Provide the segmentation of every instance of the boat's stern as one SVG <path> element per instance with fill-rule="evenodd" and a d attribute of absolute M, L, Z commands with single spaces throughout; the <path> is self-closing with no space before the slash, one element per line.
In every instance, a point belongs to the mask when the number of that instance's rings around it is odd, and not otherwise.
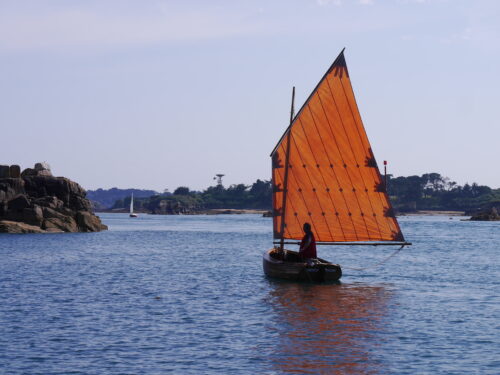
<path fill-rule="evenodd" d="M 308 264 L 299 260 L 298 253 L 294 251 L 286 250 L 282 253 L 277 249 L 274 248 L 267 251 L 263 254 L 263 267 L 265 275 L 269 277 L 296 281 L 317 282 L 327 282 L 336 281 L 340 279 L 342 275 L 342 271 L 339 265 L 333 264 L 320 259 L 314 264 Z"/>

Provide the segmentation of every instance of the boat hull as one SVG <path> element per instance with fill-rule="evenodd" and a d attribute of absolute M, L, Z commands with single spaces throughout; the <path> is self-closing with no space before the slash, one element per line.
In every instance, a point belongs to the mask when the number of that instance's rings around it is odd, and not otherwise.
<path fill-rule="evenodd" d="M 278 258 L 276 248 L 265 252 L 263 256 L 263 267 L 265 275 L 269 277 L 295 281 L 314 282 L 331 282 L 339 280 L 343 274 L 340 266 L 326 261 L 322 259 L 318 259 L 320 263 L 312 265 L 303 262 L 297 261 L 298 257 L 298 253 L 294 251 L 285 250 L 286 255 L 284 260 Z"/>

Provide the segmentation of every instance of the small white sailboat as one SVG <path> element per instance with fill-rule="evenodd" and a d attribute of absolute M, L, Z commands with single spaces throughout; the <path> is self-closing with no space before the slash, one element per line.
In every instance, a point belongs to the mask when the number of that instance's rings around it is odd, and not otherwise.
<path fill-rule="evenodd" d="M 138 215 L 133 212 L 133 192 L 131 196 L 130 207 L 130 212 L 129 216 L 133 218 L 138 217 Z"/>

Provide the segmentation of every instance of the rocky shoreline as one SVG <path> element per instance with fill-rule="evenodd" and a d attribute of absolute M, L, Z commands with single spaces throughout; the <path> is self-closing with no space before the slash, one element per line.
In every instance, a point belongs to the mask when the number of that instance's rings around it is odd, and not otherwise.
<path fill-rule="evenodd" d="M 472 215 L 470 219 L 472 221 L 500 221 L 500 216 L 496 207 L 491 207 L 490 209 L 482 211 Z"/>
<path fill-rule="evenodd" d="M 19 165 L 0 165 L 0 233 L 43 233 L 66 232 L 95 232 L 108 229 L 106 225 L 102 224 L 99 218 L 93 214 L 90 201 L 86 197 L 86 192 L 79 184 L 64 177 L 54 177 L 46 163 L 37 163 L 34 168 L 27 168 L 21 173 Z"/>
<path fill-rule="evenodd" d="M 468 216 L 466 215 L 465 215 L 464 211 L 456 211 L 436 210 L 417 210 L 413 212 L 403 212 L 397 213 L 397 216 Z"/>

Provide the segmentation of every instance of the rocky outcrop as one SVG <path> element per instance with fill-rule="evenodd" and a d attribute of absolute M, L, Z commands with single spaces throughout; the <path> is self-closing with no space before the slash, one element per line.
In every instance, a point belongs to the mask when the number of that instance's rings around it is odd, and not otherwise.
<path fill-rule="evenodd" d="M 493 207 L 485 211 L 477 213 L 471 216 L 470 220 L 473 221 L 500 221 L 500 216 L 496 207 Z"/>
<path fill-rule="evenodd" d="M 18 165 L 10 166 L 0 165 L 0 232 L 15 233 L 73 232 L 93 232 L 108 229 L 101 222 L 99 218 L 93 214 L 90 202 L 86 197 L 86 192 L 79 184 L 63 177 L 54 177 L 46 163 L 37 163 L 34 168 L 27 168 L 21 173 Z"/>
<path fill-rule="evenodd" d="M 39 227 L 18 222 L 3 220 L 0 223 L 0 233 L 45 233 L 45 231 Z"/>

